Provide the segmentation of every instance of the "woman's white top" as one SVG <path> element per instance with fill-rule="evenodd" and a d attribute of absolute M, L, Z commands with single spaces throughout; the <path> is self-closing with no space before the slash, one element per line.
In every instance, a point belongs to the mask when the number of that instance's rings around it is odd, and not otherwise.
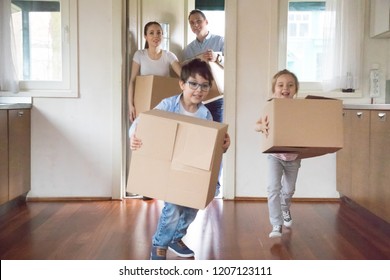
<path fill-rule="evenodd" d="M 171 52 L 166 50 L 162 50 L 162 54 L 160 58 L 156 60 L 151 59 L 148 55 L 147 48 L 142 50 L 137 50 L 133 57 L 133 61 L 140 65 L 140 75 L 147 75 L 166 76 L 170 76 L 170 67 L 173 62 L 178 61 L 177 56 Z"/>

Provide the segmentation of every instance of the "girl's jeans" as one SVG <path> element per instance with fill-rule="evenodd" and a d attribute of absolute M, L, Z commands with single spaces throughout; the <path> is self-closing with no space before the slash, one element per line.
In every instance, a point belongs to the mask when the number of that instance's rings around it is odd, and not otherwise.
<path fill-rule="evenodd" d="M 152 242 L 153 246 L 155 246 L 163 248 L 167 248 L 169 243 L 178 241 L 183 238 L 186 233 L 189 226 L 195 219 L 198 211 L 198 209 L 191 208 L 165 202 L 158 224 L 156 232 L 153 237 Z"/>
<path fill-rule="evenodd" d="M 291 203 L 291 199 L 295 191 L 296 182 L 300 166 L 301 160 L 299 159 L 292 161 L 285 161 L 277 158 L 271 155 L 268 155 L 269 180 L 267 189 L 268 191 L 268 199 L 269 217 L 271 225 L 283 225 L 283 220 L 282 211 L 286 211 L 289 210 Z"/>

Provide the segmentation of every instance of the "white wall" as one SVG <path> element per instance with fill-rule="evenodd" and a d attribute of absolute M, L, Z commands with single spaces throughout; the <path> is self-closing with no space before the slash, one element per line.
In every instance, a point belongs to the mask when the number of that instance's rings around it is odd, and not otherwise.
<path fill-rule="evenodd" d="M 121 57 L 120 48 L 120 39 L 113 45 L 113 28 L 115 24 L 113 20 L 113 3 L 120 5 L 121 1 L 91 0 L 79 0 L 79 56 L 80 94 L 79 98 L 33 98 L 32 115 L 32 187 L 28 197 L 112 197 L 113 186 L 120 187 L 120 172 L 115 171 L 113 167 L 121 168 L 117 150 L 113 143 L 120 142 L 120 136 L 117 132 L 118 122 L 120 127 L 120 119 L 117 112 L 121 112 L 120 101 L 121 89 L 120 85 L 120 64 L 118 64 L 119 74 L 113 77 L 113 73 L 118 73 L 118 69 L 112 67 L 115 60 L 114 50 L 119 46 L 119 52 L 117 56 Z"/>

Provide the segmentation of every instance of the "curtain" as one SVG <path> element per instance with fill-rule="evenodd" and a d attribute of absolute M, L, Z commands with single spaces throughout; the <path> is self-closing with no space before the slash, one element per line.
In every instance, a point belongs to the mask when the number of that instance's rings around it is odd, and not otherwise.
<path fill-rule="evenodd" d="M 16 56 L 15 49 L 15 43 L 13 35 L 13 29 L 11 17 L 11 0 L 0 0 L 0 91 L 9 91 L 15 93 L 19 92 L 19 84 L 17 72 Z"/>
<path fill-rule="evenodd" d="M 351 87 L 346 84 L 352 83 L 351 88 L 358 89 L 360 85 L 362 58 L 362 49 L 364 29 L 364 0 L 326 0 L 326 8 L 324 38 L 324 69 L 322 86 L 324 91 L 329 91 Z"/>

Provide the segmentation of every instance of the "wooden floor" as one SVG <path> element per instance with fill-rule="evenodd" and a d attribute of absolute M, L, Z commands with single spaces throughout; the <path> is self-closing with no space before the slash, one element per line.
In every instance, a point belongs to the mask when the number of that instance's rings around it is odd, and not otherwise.
<path fill-rule="evenodd" d="M 225 201 L 216 198 L 205 210 L 201 210 L 184 240 L 188 246 L 195 251 L 195 259 L 228 260 L 292 259 L 299 260 L 345 260 L 390 259 L 390 225 L 373 218 L 369 215 L 364 215 L 346 203 L 332 202 L 294 202 L 291 209 L 294 222 L 292 229 L 283 228 L 283 237 L 278 239 L 268 239 L 270 228 L 266 202 L 256 201 Z M 70 202 L 30 202 L 0 214 L 0 259 L 5 260 L 31 259 L 48 260 L 99 260 L 143 260 L 149 258 L 152 238 L 162 206 L 162 201 L 143 201 L 139 199 L 127 199 L 123 201 Z M 169 253 L 167 259 L 181 259 Z"/>

